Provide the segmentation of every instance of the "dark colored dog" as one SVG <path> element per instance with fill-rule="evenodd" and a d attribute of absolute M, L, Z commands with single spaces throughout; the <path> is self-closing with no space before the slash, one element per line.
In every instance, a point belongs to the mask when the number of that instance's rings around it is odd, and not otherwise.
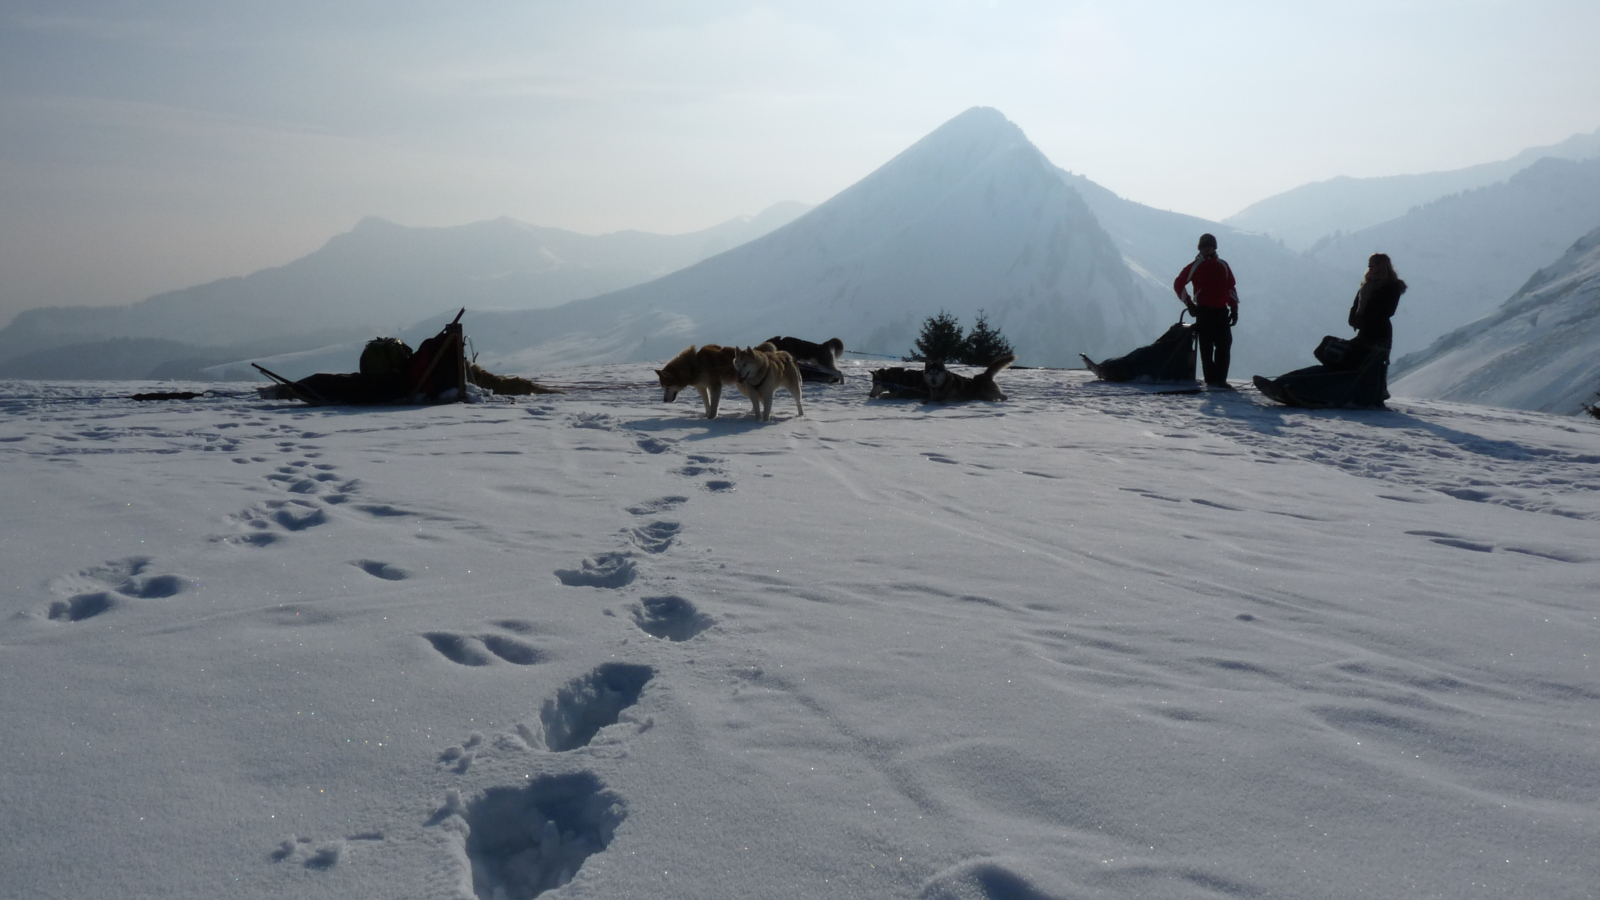
<path fill-rule="evenodd" d="M 843 342 L 837 337 L 820 344 L 792 337 L 775 337 L 767 341 L 778 349 L 790 354 L 800 369 L 803 381 L 823 383 L 841 383 L 846 379 L 837 367 L 837 359 L 844 349 Z"/>
<path fill-rule="evenodd" d="M 871 373 L 872 381 L 869 398 L 886 397 L 890 399 L 929 399 L 929 392 L 923 371 L 900 367 L 889 367 L 875 370 Z"/>
<path fill-rule="evenodd" d="M 949 372 L 941 362 L 928 362 L 923 375 L 929 391 L 929 399 L 936 402 L 965 402 L 973 400 L 1003 401 L 1007 396 L 1000 390 L 994 380 L 996 374 L 1013 363 L 1015 359 L 1014 354 L 1007 354 L 993 361 L 984 372 L 971 377 Z"/>
<path fill-rule="evenodd" d="M 776 349 L 789 353 L 797 363 L 810 362 L 822 368 L 836 370 L 838 356 L 844 352 L 842 339 L 834 338 L 820 344 L 797 338 L 784 336 L 771 338 L 766 342 L 773 344 Z"/>

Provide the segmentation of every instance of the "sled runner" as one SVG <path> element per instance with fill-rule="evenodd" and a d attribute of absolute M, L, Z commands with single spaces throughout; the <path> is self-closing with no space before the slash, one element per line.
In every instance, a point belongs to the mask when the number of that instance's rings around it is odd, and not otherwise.
<path fill-rule="evenodd" d="M 1196 340 L 1192 324 L 1184 322 L 1185 309 L 1175 324 L 1153 343 L 1122 356 L 1097 363 L 1084 354 L 1080 354 L 1090 371 L 1101 380 L 1115 382 L 1141 381 L 1164 382 L 1194 381 L 1196 366 Z"/>

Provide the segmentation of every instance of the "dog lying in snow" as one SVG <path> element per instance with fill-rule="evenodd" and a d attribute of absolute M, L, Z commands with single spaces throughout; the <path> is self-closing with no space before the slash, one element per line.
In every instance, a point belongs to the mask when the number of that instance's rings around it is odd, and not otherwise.
<path fill-rule="evenodd" d="M 942 362 L 932 361 L 925 363 L 925 368 L 921 371 L 900 367 L 890 367 L 873 371 L 869 399 L 882 396 L 892 399 L 918 399 L 939 402 L 965 402 L 973 400 L 1002 401 L 1007 398 L 995 382 L 995 375 L 1014 362 L 1015 356 L 1008 354 L 992 362 L 985 371 L 975 376 L 965 376 L 949 371 Z"/>
<path fill-rule="evenodd" d="M 932 362 L 927 364 L 924 374 L 931 400 L 938 402 L 965 402 L 973 400 L 1004 401 L 1007 397 L 998 387 L 994 380 L 997 373 L 1012 364 L 1015 359 L 1014 354 L 1006 354 L 990 363 L 983 373 L 970 377 L 947 371 L 942 363 Z"/>
<path fill-rule="evenodd" d="M 802 379 L 838 383 L 843 381 L 844 377 L 837 367 L 838 358 L 844 351 L 843 341 L 836 337 L 820 344 L 793 337 L 782 336 L 769 339 L 766 343 L 772 344 L 776 349 L 789 353 L 801 367 Z"/>

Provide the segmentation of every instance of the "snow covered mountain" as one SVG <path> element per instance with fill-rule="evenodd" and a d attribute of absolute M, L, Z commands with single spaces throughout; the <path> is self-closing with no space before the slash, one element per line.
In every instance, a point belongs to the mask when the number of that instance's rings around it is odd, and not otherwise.
<path fill-rule="evenodd" d="M 1152 341 L 1182 310 L 1170 288 L 1172 277 L 1192 258 L 1199 233 L 1216 232 L 1240 279 L 1244 310 L 1234 346 L 1235 376 L 1278 372 L 1305 365 L 1322 334 L 1343 330 L 1346 300 L 1363 270 L 1336 271 L 1264 237 L 1240 233 L 1214 222 L 1142 206 L 1052 164 L 997 110 L 978 108 L 963 113 L 864 179 L 791 224 L 724 255 L 632 289 L 547 310 L 501 314 L 470 312 L 466 323 L 485 364 L 497 370 L 532 373 L 553 365 L 661 359 L 692 343 L 751 343 L 781 331 L 820 340 L 838 335 L 850 349 L 889 355 L 907 353 L 923 319 L 944 308 L 970 324 L 980 308 L 1014 342 L 1024 365 L 1077 366 L 1079 352 L 1104 359 Z M 266 364 L 287 376 L 348 367 L 358 348 L 347 345 L 270 360 Z M 438 316 L 403 333 L 408 340 L 421 339 L 439 328 Z M 214 375 L 246 376 L 247 363 L 212 369 Z"/>
<path fill-rule="evenodd" d="M 1576 413 L 1600 391 L 1600 227 L 1576 242 L 1557 262 L 1538 272 L 1495 313 L 1438 339 L 1427 350 L 1397 361 L 1393 393 L 1565 414 Z"/>
<path fill-rule="evenodd" d="M 1491 313 L 1536 271 L 1600 223 L 1600 157 L 1582 162 L 1554 159 L 1541 160 L 1505 182 L 1455 195 L 1416 209 L 1399 218 L 1359 232 L 1325 240 L 1308 253 L 1333 270 L 1362 273 L 1369 253 L 1387 252 L 1410 287 L 1395 318 L 1396 355 L 1426 347 L 1433 339 Z"/>
<path fill-rule="evenodd" d="M 993 109 L 973 108 L 951 120 L 865 178 L 785 227 L 746 245 L 645 285 L 551 310 L 476 316 L 472 327 L 479 349 L 498 356 L 503 367 L 524 370 L 556 362 L 641 360 L 667 357 L 689 343 L 749 343 L 782 332 L 819 340 L 838 335 L 850 349 L 892 355 L 908 351 L 923 319 L 944 308 L 969 324 L 979 309 L 1016 345 L 1021 362 L 1036 365 L 1075 365 L 1080 351 L 1099 356 L 1124 352 L 1153 338 L 1168 316 L 1137 283 L 1117 247 L 1082 198 L 1014 125 Z"/>
<path fill-rule="evenodd" d="M 159 295 L 125 307 L 33 309 L 18 316 L 0 333 L 0 361 L 31 355 L 35 366 L 55 366 L 49 373 L 8 372 L 20 377 L 84 377 L 61 374 L 60 366 L 72 366 L 72 356 L 103 356 L 104 347 L 51 355 L 50 349 L 129 338 L 178 342 L 180 355 L 195 357 L 247 343 L 301 349 L 397 329 L 450 308 L 523 309 L 549 306 L 647 281 L 743 243 L 788 222 L 810 207 L 789 202 L 697 232 L 671 236 L 629 231 L 593 236 L 523 223 L 507 218 L 442 228 L 407 227 L 370 217 L 310 255 L 283 266 Z M 122 377 L 143 377 L 148 368 Z"/>
<path fill-rule="evenodd" d="M 1526 149 L 1512 158 L 1451 171 L 1366 178 L 1338 177 L 1301 186 L 1257 202 L 1223 221 L 1230 226 L 1282 240 L 1290 248 L 1303 251 L 1322 238 L 1338 232 L 1358 231 L 1401 216 L 1413 207 L 1453 194 L 1502 181 L 1544 158 L 1583 160 L 1600 156 L 1600 128 L 1593 133 L 1575 135 L 1556 145 Z"/>

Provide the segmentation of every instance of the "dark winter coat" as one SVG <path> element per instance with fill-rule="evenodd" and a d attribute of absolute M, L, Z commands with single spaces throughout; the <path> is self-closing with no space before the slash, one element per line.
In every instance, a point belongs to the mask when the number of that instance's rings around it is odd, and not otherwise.
<path fill-rule="evenodd" d="M 1388 347 L 1392 345 L 1392 326 L 1390 320 L 1396 311 L 1400 297 L 1407 289 L 1405 282 L 1397 278 L 1383 283 L 1362 286 L 1352 304 L 1348 319 L 1349 326 L 1357 330 L 1355 341 L 1373 347 Z"/>

